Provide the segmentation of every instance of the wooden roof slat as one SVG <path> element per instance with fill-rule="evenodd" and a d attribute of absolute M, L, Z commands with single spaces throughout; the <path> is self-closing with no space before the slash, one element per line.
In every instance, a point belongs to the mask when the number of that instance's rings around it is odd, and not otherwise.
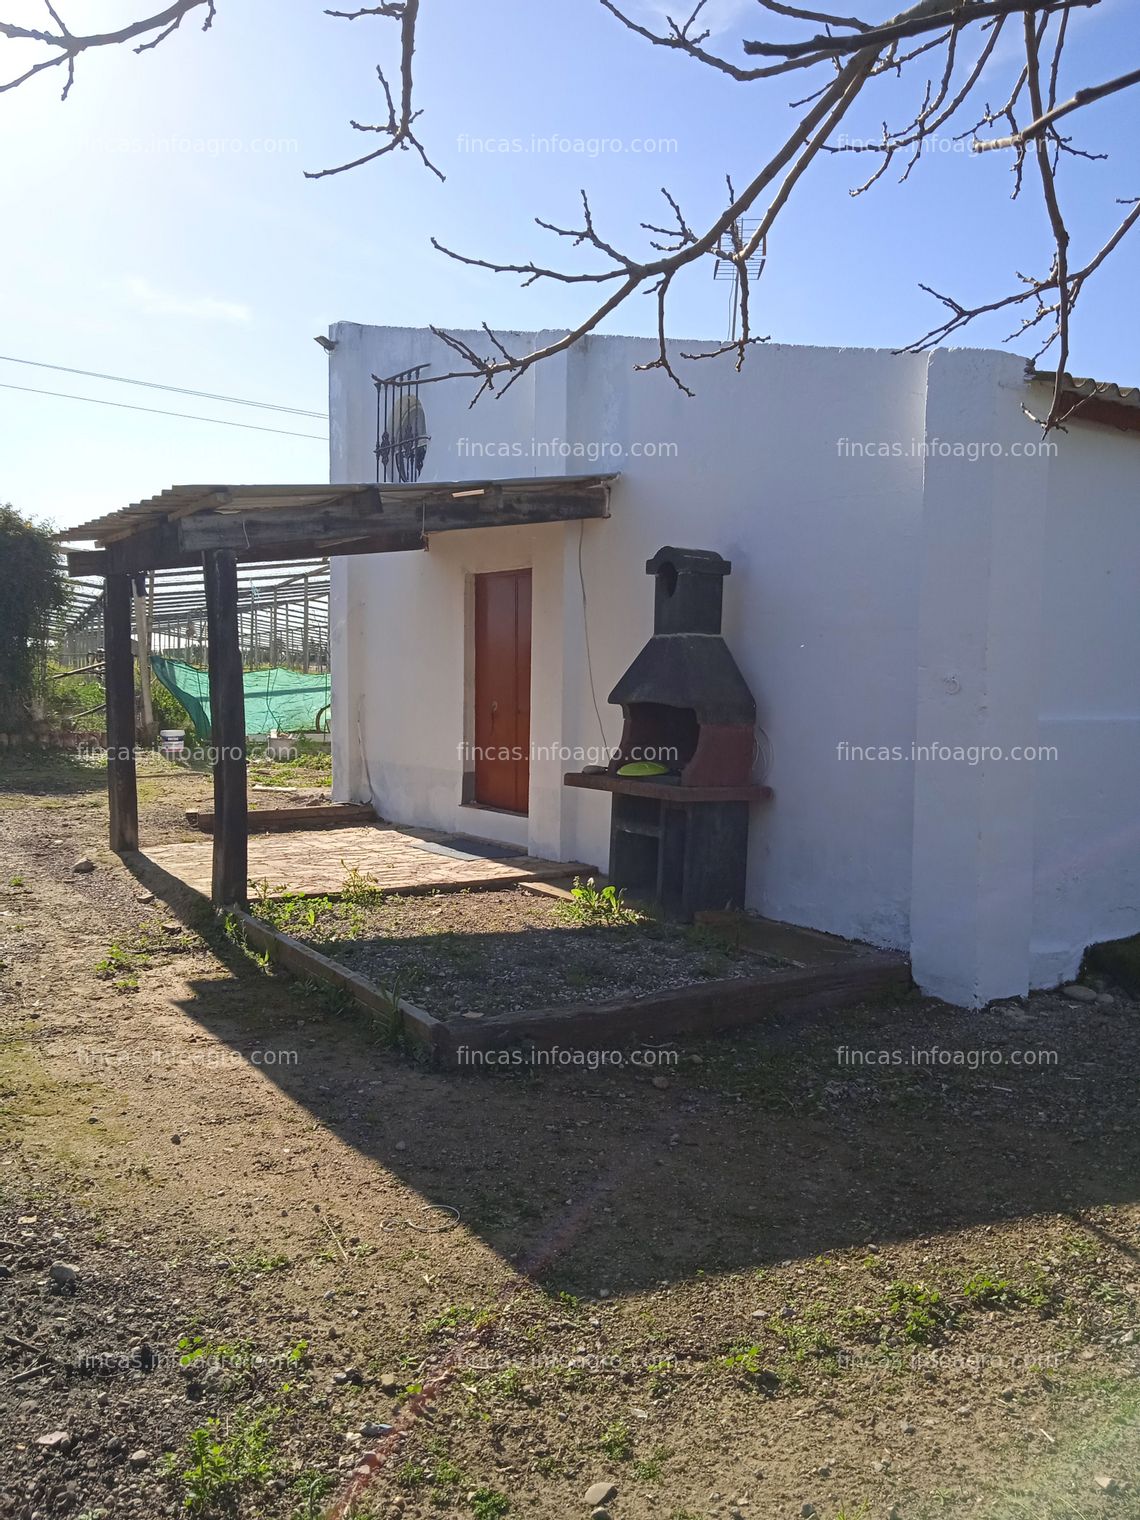
<path fill-rule="evenodd" d="M 94 541 L 106 547 L 99 552 L 74 550 L 68 561 L 73 574 L 140 574 L 152 569 L 194 568 L 205 550 L 229 548 L 243 565 L 259 562 L 292 563 L 336 555 L 422 549 L 425 534 L 466 529 L 560 522 L 608 515 L 608 489 L 616 474 L 599 474 L 389 484 L 349 483 L 178 486 L 57 535 L 64 542 Z"/>

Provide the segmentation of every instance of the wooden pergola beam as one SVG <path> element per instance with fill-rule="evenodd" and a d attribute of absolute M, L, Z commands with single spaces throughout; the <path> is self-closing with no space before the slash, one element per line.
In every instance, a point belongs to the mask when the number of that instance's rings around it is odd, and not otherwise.
<path fill-rule="evenodd" d="M 425 547 L 424 534 L 482 528 L 520 526 L 607 517 L 608 485 L 604 483 L 535 488 L 522 481 L 474 487 L 458 496 L 453 488 L 415 498 L 388 496 L 370 489 L 315 508 L 259 507 L 254 499 L 245 510 L 195 509 L 190 515 L 174 516 L 113 539 L 100 551 L 72 551 L 68 556 L 69 572 L 75 575 L 136 574 L 150 570 L 196 567 L 207 550 L 230 550 L 240 564 L 373 553 L 415 551 Z"/>

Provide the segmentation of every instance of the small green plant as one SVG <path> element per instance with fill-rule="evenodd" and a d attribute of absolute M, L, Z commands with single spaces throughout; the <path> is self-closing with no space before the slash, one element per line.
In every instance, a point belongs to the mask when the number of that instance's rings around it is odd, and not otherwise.
<path fill-rule="evenodd" d="M 409 1460 L 405 1460 L 394 1472 L 397 1488 L 415 1488 L 423 1485 L 427 1479 L 427 1472 L 424 1467 Z"/>
<path fill-rule="evenodd" d="M 775 1375 L 767 1368 L 765 1352 L 758 1344 L 733 1346 L 720 1360 L 723 1367 L 743 1377 L 745 1381 L 754 1386 L 766 1386 L 773 1385 L 778 1381 Z"/>
<path fill-rule="evenodd" d="M 632 1433 L 627 1425 L 619 1421 L 611 1423 L 603 1433 L 599 1441 L 599 1448 L 614 1461 L 628 1460 L 632 1454 Z"/>
<path fill-rule="evenodd" d="M 971 1306 L 981 1309 L 1000 1309 L 1011 1310 L 1025 1306 L 1026 1298 L 1020 1289 L 1008 1278 L 992 1276 L 986 1273 L 979 1273 L 970 1277 L 963 1286 L 963 1296 Z"/>
<path fill-rule="evenodd" d="M 527 1397 L 527 1387 L 521 1371 L 518 1367 L 509 1367 L 498 1373 L 490 1380 L 489 1387 L 494 1394 L 503 1397 L 521 1400 Z"/>
<path fill-rule="evenodd" d="M 14 875 L 9 880 L 8 886 L 13 889 L 22 889 L 25 884 L 23 878 L 18 875 Z"/>
<path fill-rule="evenodd" d="M 1106 1281 L 1094 1285 L 1090 1291 L 1090 1296 L 1102 1303 L 1109 1305 L 1115 1305 L 1124 1301 L 1126 1295 L 1119 1285 Z"/>
<path fill-rule="evenodd" d="M 276 1464 L 273 1443 L 273 1430 L 279 1417 L 279 1409 L 269 1409 L 257 1415 L 241 1408 L 225 1421 L 214 1417 L 191 1433 L 188 1439 L 189 1458 L 187 1466 L 179 1471 L 180 1458 L 173 1454 L 165 1462 L 166 1475 L 177 1479 L 183 1486 L 182 1507 L 192 1514 L 202 1516 L 223 1507 L 233 1507 L 243 1493 L 263 1486 L 274 1475 Z"/>
<path fill-rule="evenodd" d="M 276 1272 L 287 1270 L 292 1264 L 289 1257 L 280 1253 L 272 1254 L 256 1250 L 232 1257 L 227 1270 L 231 1276 L 242 1277 L 253 1275 L 269 1275 Z"/>
<path fill-rule="evenodd" d="M 95 975 L 101 979 L 106 980 L 134 972 L 136 965 L 135 957 L 128 949 L 114 942 L 110 947 L 104 957 L 95 963 L 94 969 Z"/>
<path fill-rule="evenodd" d="M 323 1501 L 334 1487 L 334 1480 L 330 1475 L 316 1469 L 312 1469 L 301 1473 L 293 1481 L 292 1487 L 300 1502 L 293 1512 L 292 1520 L 319 1520 L 323 1512 Z"/>
<path fill-rule="evenodd" d="M 1062 1243 L 1068 1255 L 1079 1258 L 1090 1258 L 1096 1256 L 1098 1247 L 1096 1241 L 1088 1236 L 1074 1233 L 1067 1233 L 1063 1239 Z"/>
<path fill-rule="evenodd" d="M 355 905 L 362 908 L 371 908 L 379 905 L 383 898 L 383 890 L 374 876 L 354 866 L 346 869 L 346 875 L 340 893 L 342 902 Z"/>
<path fill-rule="evenodd" d="M 450 1305 L 438 1316 L 427 1322 L 424 1328 L 426 1334 L 435 1335 L 445 1332 L 453 1334 L 461 1328 L 469 1326 L 476 1329 L 483 1328 L 493 1317 L 491 1310 L 479 1310 L 473 1305 Z"/>
<path fill-rule="evenodd" d="M 630 924 L 640 922 L 641 915 L 626 905 L 624 900 L 625 892 L 611 884 L 599 889 L 592 877 L 583 884 L 579 877 L 575 877 L 571 891 L 571 901 L 563 905 L 564 914 L 575 921 L 594 924 Z"/>
<path fill-rule="evenodd" d="M 253 1359 L 253 1345 L 249 1340 L 216 1342 L 199 1335 L 184 1335 L 178 1340 L 176 1348 L 179 1354 L 179 1365 L 185 1368 L 195 1368 L 211 1363 L 237 1368 L 249 1366 Z"/>
<path fill-rule="evenodd" d="M 632 1464 L 632 1472 L 634 1477 L 641 1481 L 652 1482 L 659 1481 L 662 1475 L 663 1465 L 667 1453 L 663 1451 L 655 1451 L 649 1458 L 639 1459 Z"/>
<path fill-rule="evenodd" d="M 856 1305 L 839 1311 L 836 1317 L 837 1329 L 856 1340 L 863 1341 L 872 1341 L 877 1339 L 881 1326 L 881 1321 L 878 1315 L 864 1306 Z"/>
<path fill-rule="evenodd" d="M 932 1289 L 921 1283 L 898 1280 L 891 1284 L 885 1296 L 886 1309 L 903 1339 L 911 1343 L 924 1345 L 939 1341 L 956 1322 L 957 1315 L 938 1290 Z"/>
<path fill-rule="evenodd" d="M 805 1321 L 786 1320 L 775 1315 L 766 1324 L 770 1332 L 784 1347 L 784 1355 L 794 1362 L 802 1363 L 812 1359 L 820 1359 L 830 1367 L 834 1367 L 834 1348 L 822 1328 Z"/>
<path fill-rule="evenodd" d="M 431 1479 L 433 1487 L 440 1489 L 449 1489 L 457 1487 L 464 1482 L 464 1474 L 457 1464 L 447 1456 L 442 1456 L 435 1461 L 432 1471 Z"/>
<path fill-rule="evenodd" d="M 373 983 L 380 995 L 381 1007 L 370 1011 L 370 1020 L 372 1031 L 381 1044 L 396 1048 L 401 1043 L 404 1028 L 401 1004 L 413 989 L 416 981 L 414 971 L 402 970 L 387 980 Z"/>
<path fill-rule="evenodd" d="M 510 1502 L 506 1496 L 488 1487 L 479 1487 L 471 1496 L 470 1504 L 473 1520 L 501 1520 L 510 1512 Z"/>

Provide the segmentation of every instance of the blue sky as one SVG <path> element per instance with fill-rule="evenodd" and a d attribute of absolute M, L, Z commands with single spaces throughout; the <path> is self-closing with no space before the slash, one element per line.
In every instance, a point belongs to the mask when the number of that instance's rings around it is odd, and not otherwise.
<path fill-rule="evenodd" d="M 210 34 L 193 25 L 142 58 L 120 50 L 81 59 L 75 89 L 62 105 L 55 73 L 0 98 L 0 126 L 8 146 L 0 172 L 6 234 L 0 241 L 4 354 L 322 411 L 327 363 L 312 338 L 334 321 L 532 328 L 570 325 L 584 313 L 583 292 L 464 269 L 431 252 L 429 234 L 475 254 L 549 258 L 558 252 L 532 219 L 574 220 L 579 187 L 588 187 L 599 229 L 628 245 L 640 221 L 661 219 L 660 185 L 675 193 L 695 226 L 721 209 L 725 172 L 741 185 L 792 120 L 788 84 L 740 85 L 635 38 L 591 0 L 424 0 L 417 65 L 422 138 L 448 178 L 442 185 L 406 153 L 331 180 L 305 181 L 303 172 L 353 157 L 368 143 L 346 123 L 380 116 L 375 62 L 395 63 L 393 23 L 328 19 L 319 3 L 222 0 Z M 848 196 L 867 160 L 832 156 L 815 165 L 779 227 L 758 293 L 756 328 L 786 342 L 893 347 L 926 331 L 937 315 L 919 280 L 975 301 L 1008 291 L 1014 269 L 1039 270 L 1047 261 L 1044 215 L 1035 194 L 1011 207 L 1008 158 L 942 151 L 928 154 L 906 187 L 887 179 L 864 198 Z M 0 498 L 66 525 L 181 481 L 325 480 L 328 454 L 320 439 L 278 436 L 0 390 Z M 1071 172 L 1066 203 L 1078 261 L 1098 246 L 1113 224 L 1114 198 L 1140 194 L 1130 159 L 1140 101 L 1135 91 L 1086 112 L 1078 129 L 1082 146 L 1114 156 Z M 1126 246 L 1082 300 L 1071 366 L 1078 372 L 1138 384 L 1136 245 Z M 1 362 L 0 381 L 320 435 L 321 422 L 170 396 Z M 1074 16 L 1069 87 L 1134 67 L 1140 24 L 1130 0 L 1105 0 L 1097 11 Z M 676 336 L 724 337 L 728 292 L 702 266 L 676 287 L 669 328 Z M 912 86 L 880 80 L 848 130 L 869 132 L 912 107 Z M 145 0 L 107 0 L 82 6 L 84 29 L 140 15 Z M 717 0 L 722 49 L 754 22 L 751 0 Z M 604 330 L 648 334 L 654 321 L 651 302 L 639 297 Z M 968 342 L 997 347 L 1012 323 L 977 325 Z M 5 15 L 42 25 L 41 5 L 12 0 Z M 668 8 L 654 0 L 630 0 L 646 20 Z M 526 151 L 491 151 L 489 145 L 517 139 Z M 5 76 L 19 61 L 3 44 Z"/>

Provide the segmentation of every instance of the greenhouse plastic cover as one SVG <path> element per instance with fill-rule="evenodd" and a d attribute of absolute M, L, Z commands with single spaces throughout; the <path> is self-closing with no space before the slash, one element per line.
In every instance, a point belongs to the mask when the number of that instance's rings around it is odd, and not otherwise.
<path fill-rule="evenodd" d="M 243 672 L 246 735 L 267 734 L 273 731 L 312 731 L 318 727 L 318 716 L 329 706 L 331 682 L 328 674 L 305 674 L 285 668 L 274 667 Z M 161 683 L 185 708 L 199 737 L 204 740 L 212 736 L 208 671 L 174 660 L 152 654 L 150 663 L 154 674 Z M 321 727 L 328 727 L 328 715 L 325 710 Z"/>

